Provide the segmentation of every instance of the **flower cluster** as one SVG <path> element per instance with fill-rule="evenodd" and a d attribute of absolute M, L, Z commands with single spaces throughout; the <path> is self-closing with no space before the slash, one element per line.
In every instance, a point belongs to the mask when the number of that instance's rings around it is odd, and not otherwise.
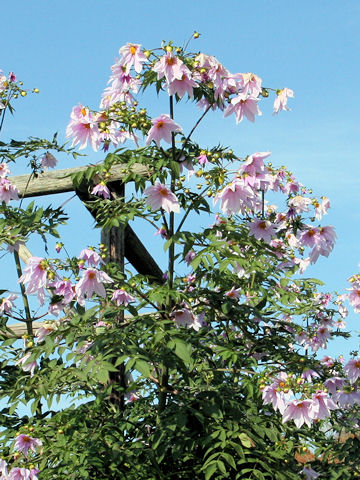
<path fill-rule="evenodd" d="M 139 142 L 135 133 L 136 129 L 146 135 L 146 146 L 154 141 L 159 148 L 161 140 L 171 144 L 172 134 L 182 131 L 182 127 L 166 114 L 153 118 L 150 123 L 145 110 L 136 110 L 138 103 L 135 96 L 139 91 L 142 84 L 156 83 L 157 87 L 180 99 L 186 95 L 191 99 L 196 99 L 198 106 L 203 109 L 218 108 L 224 112 L 224 117 L 234 113 L 237 124 L 245 117 L 253 123 L 256 115 L 261 115 L 258 105 L 260 98 L 269 96 L 269 91 L 263 88 L 261 78 L 252 73 L 230 73 L 215 57 L 201 53 L 192 55 L 170 45 L 164 47 L 164 54 L 160 56 L 156 50 L 143 50 L 140 44 L 128 43 L 119 49 L 120 57 L 111 68 L 112 72 L 109 81 L 109 86 L 103 91 L 99 112 L 92 111 L 87 107 L 80 105 L 74 107 L 71 113 L 71 119 L 67 129 L 67 136 L 73 139 L 72 145 L 84 149 L 89 143 L 96 152 L 101 146 L 106 152 L 111 144 L 116 147 L 128 139 Z M 274 113 L 288 109 L 286 100 L 294 96 L 293 91 L 287 88 L 277 90 L 274 105 Z"/>
<path fill-rule="evenodd" d="M 0 202 L 4 202 L 7 204 L 12 200 L 19 200 L 17 187 L 11 183 L 7 176 L 11 173 L 7 163 L 0 163 Z"/>

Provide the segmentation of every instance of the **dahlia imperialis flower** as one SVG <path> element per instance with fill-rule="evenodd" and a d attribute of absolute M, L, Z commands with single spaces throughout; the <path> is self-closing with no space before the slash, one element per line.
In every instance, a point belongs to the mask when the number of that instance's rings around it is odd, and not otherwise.
<path fill-rule="evenodd" d="M 27 455 L 28 450 L 35 452 L 37 446 L 42 446 L 42 444 L 41 440 L 34 438 L 24 434 L 20 434 L 20 435 L 16 437 L 15 444 L 15 449 L 20 452 L 25 453 L 23 454 Z"/>
<path fill-rule="evenodd" d="M 224 118 L 235 112 L 236 123 L 239 123 L 243 120 L 244 116 L 250 121 L 253 122 L 255 121 L 255 115 L 261 116 L 262 114 L 257 105 L 258 99 L 252 96 L 247 96 L 242 93 L 236 97 L 232 99 L 230 105 L 226 108 L 224 114 Z"/>
<path fill-rule="evenodd" d="M 164 77 L 169 84 L 175 80 L 181 80 L 185 72 L 186 75 L 189 70 L 184 64 L 181 59 L 175 56 L 169 51 L 166 55 L 162 56 L 160 60 L 156 63 L 152 69 L 154 71 L 157 73 L 157 79 L 159 80 Z"/>
<path fill-rule="evenodd" d="M 305 480 L 311 480 L 316 479 L 321 475 L 315 471 L 309 466 L 305 466 L 299 473 L 305 476 Z"/>
<path fill-rule="evenodd" d="M 19 278 L 18 282 L 20 283 L 27 284 L 26 288 L 25 293 L 30 295 L 33 294 L 37 294 L 38 298 L 40 304 L 43 305 L 45 293 L 44 294 L 44 289 L 48 284 L 48 274 L 49 268 L 46 260 L 42 258 L 33 256 L 29 259 L 24 271 L 23 275 Z"/>
<path fill-rule="evenodd" d="M 284 412 L 282 422 L 284 423 L 290 420 L 294 420 L 295 425 L 300 428 L 305 422 L 309 428 L 314 419 L 313 404 L 312 400 L 307 399 L 305 400 L 294 400 L 288 403 Z"/>
<path fill-rule="evenodd" d="M 355 383 L 356 381 L 360 376 L 360 357 L 350 359 L 344 367 L 344 371 L 347 375 L 349 379 L 350 383 Z"/>
<path fill-rule="evenodd" d="M 141 45 L 139 44 L 127 43 L 126 45 L 120 48 L 119 52 L 121 56 L 119 61 L 119 65 L 126 67 L 126 74 L 128 74 L 132 66 L 134 66 L 134 70 L 138 73 L 140 73 L 142 69 L 142 64 L 148 60 L 144 53 L 140 49 Z"/>
<path fill-rule="evenodd" d="M 101 182 L 95 186 L 94 187 L 91 192 L 91 194 L 99 196 L 101 196 L 105 199 L 109 199 L 111 196 L 110 191 L 106 185 L 105 182 Z"/>
<path fill-rule="evenodd" d="M 152 119 L 153 126 L 150 128 L 146 142 L 146 146 L 150 144 L 153 139 L 159 148 L 160 142 L 163 138 L 167 143 L 171 143 L 172 139 L 171 132 L 182 132 L 182 127 L 175 122 L 166 114 L 159 115 L 159 117 Z"/>
<path fill-rule="evenodd" d="M 57 165 L 58 161 L 57 160 L 51 153 L 48 152 L 42 157 L 41 162 L 41 167 L 45 169 L 48 168 L 53 168 Z"/>
<path fill-rule="evenodd" d="M 280 110 L 285 110 L 289 111 L 290 110 L 287 106 L 287 102 L 288 98 L 293 98 L 294 94 L 293 90 L 286 88 L 277 91 L 277 95 L 274 102 L 273 109 L 273 114 L 277 114 Z"/>
<path fill-rule="evenodd" d="M 105 263 L 101 257 L 96 251 L 91 248 L 87 248 L 89 249 L 84 249 L 80 252 L 79 259 L 83 260 L 88 262 L 89 265 L 93 267 L 97 267 L 100 263 L 104 264 Z"/>
<path fill-rule="evenodd" d="M 163 184 L 157 183 L 156 184 L 147 188 L 144 192 L 146 198 L 145 203 L 150 206 L 152 210 L 157 210 L 161 208 L 169 213 L 171 212 L 180 213 L 180 206 L 177 198 L 175 194 Z"/>
<path fill-rule="evenodd" d="M 90 299 L 94 293 L 97 293 L 100 297 L 105 298 L 106 294 L 104 283 L 112 283 L 113 281 L 105 272 L 98 270 L 94 268 L 88 268 L 83 271 L 83 276 L 75 287 L 75 291 L 77 295 L 79 304 L 83 305 L 85 302 L 85 294 L 88 299 Z"/>
<path fill-rule="evenodd" d="M 358 313 L 360 310 L 360 282 L 358 281 L 357 281 L 352 284 L 352 288 L 347 290 L 351 291 L 350 292 L 347 296 L 348 300 L 350 304 L 354 309 L 355 313 Z"/>
<path fill-rule="evenodd" d="M 221 210 L 225 213 L 229 215 L 233 213 L 243 213 L 247 207 L 251 209 L 255 208 L 254 200 L 256 200 L 254 192 L 248 187 L 244 183 L 242 180 L 243 179 L 235 178 L 231 183 L 224 187 L 222 191 L 215 196 L 214 200 L 214 204 L 216 204 L 218 200 L 221 200 Z"/>
<path fill-rule="evenodd" d="M 136 299 L 131 295 L 124 290 L 122 289 L 117 289 L 119 290 L 115 290 L 112 296 L 112 300 L 119 306 L 123 304 L 126 306 L 130 303 L 135 301 Z"/>
<path fill-rule="evenodd" d="M 5 202 L 5 204 L 8 204 L 10 200 L 19 200 L 17 187 L 10 182 L 7 178 L 0 178 L 0 201 Z"/>
<path fill-rule="evenodd" d="M 71 146 L 73 147 L 80 143 L 79 150 L 86 148 L 89 141 L 94 150 L 97 151 L 100 145 L 98 124 L 96 116 L 91 113 L 88 108 L 87 108 L 82 105 L 74 106 L 70 116 L 71 118 L 66 130 L 66 138 L 72 137 L 73 139 Z"/>
<path fill-rule="evenodd" d="M 273 236 L 275 236 L 276 230 L 274 226 L 270 221 L 266 220 L 259 219 L 255 219 L 255 220 L 249 223 L 249 230 L 250 234 L 254 236 L 258 240 L 263 239 L 265 242 L 270 243 Z"/>

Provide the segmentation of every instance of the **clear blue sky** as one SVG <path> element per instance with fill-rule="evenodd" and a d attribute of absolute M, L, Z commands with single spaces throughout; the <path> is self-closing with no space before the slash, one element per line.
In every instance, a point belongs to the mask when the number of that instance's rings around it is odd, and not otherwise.
<path fill-rule="evenodd" d="M 317 265 L 309 269 L 307 274 L 325 280 L 330 290 L 343 291 L 347 286 L 346 278 L 358 271 L 360 256 L 359 234 L 360 230 L 359 188 L 360 134 L 359 116 L 360 104 L 360 64 L 358 58 L 360 47 L 360 2 L 356 0 L 302 0 L 245 2 L 241 0 L 219 1 L 196 1 L 102 0 L 79 1 L 19 0 L 15 2 L 4 2 L 1 7 L 2 23 L 1 67 L 5 72 L 13 70 L 28 88 L 39 87 L 40 95 L 31 95 L 18 103 L 15 117 L 7 122 L 2 138 L 24 138 L 30 135 L 48 137 L 57 130 L 63 139 L 71 108 L 79 102 L 97 107 L 119 47 L 129 41 L 154 49 L 163 38 L 181 44 L 196 30 L 201 33 L 201 38 L 193 42 L 193 48 L 215 56 L 232 72 L 253 72 L 262 77 L 264 86 L 293 88 L 296 97 L 290 101 L 291 112 L 281 112 L 276 118 L 271 115 L 271 101 L 261 103 L 262 116 L 253 125 L 245 121 L 236 127 L 233 117 L 225 119 L 215 113 L 199 130 L 196 137 L 199 142 L 230 145 L 239 156 L 259 151 L 272 151 L 272 162 L 276 165 L 287 165 L 301 182 L 313 189 L 315 194 L 328 196 L 333 207 L 322 223 L 335 225 L 339 240 L 329 259 L 320 259 Z M 74 200 L 68 206 L 73 219 L 73 226 L 65 238 L 68 242 L 75 241 L 74 255 L 84 243 L 97 243 L 97 233 L 91 233 L 92 220 Z M 90 153 L 88 159 L 62 160 L 59 168 L 101 161 L 101 154 Z M 163 104 L 152 100 L 149 111 L 154 116 L 164 112 Z M 348 325 L 357 331 L 360 318 L 352 313 Z M 52 200 L 56 206 L 70 196 L 65 195 Z M 177 119 L 184 125 L 183 112 L 179 112 Z M 43 248 L 39 243 L 39 251 L 32 253 L 43 256 Z M 195 112 L 194 106 L 188 104 L 188 112 Z M 357 348 L 359 342 L 355 339 L 351 348 Z M 14 174 L 24 171 L 20 165 Z M 339 344 L 337 353 L 345 351 Z"/>

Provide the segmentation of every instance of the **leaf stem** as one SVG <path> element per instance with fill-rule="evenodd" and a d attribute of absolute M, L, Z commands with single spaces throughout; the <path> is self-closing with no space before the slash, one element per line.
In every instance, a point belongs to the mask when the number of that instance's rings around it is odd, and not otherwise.
<path fill-rule="evenodd" d="M 27 294 L 26 296 L 25 289 L 23 283 L 20 283 L 21 294 L 22 296 L 24 307 L 26 318 L 25 316 L 25 321 L 27 329 L 27 334 L 31 336 L 33 336 L 33 324 L 32 326 L 33 320 L 31 314 Z M 16 267 L 17 273 L 19 280 L 22 275 L 22 271 L 18 252 L 14 249 L 14 256 Z"/>

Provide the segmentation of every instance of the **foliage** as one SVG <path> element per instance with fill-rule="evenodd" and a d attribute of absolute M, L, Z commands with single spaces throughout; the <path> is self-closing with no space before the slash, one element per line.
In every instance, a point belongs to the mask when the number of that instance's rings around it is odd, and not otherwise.
<path fill-rule="evenodd" d="M 31 137 L 27 142 L 1 142 L 0 153 L 2 157 L 0 238 L 4 248 L 14 250 L 23 304 L 20 308 L 12 294 L 1 300 L 1 438 L 4 462 L 0 464 L 1 478 L 60 479 L 185 479 L 294 480 L 303 476 L 307 478 L 350 479 L 359 476 L 357 419 L 360 401 L 356 385 L 360 371 L 360 361 L 342 367 L 340 359 L 320 359 L 317 353 L 332 336 L 348 336 L 342 329 L 346 312 L 342 298 L 323 293 L 319 280 L 302 277 L 307 265 L 330 253 L 336 236 L 332 227 L 317 224 L 328 208 L 327 198 L 317 199 L 285 169 L 264 162 L 271 152 L 257 152 L 242 159 L 226 147 L 201 148 L 192 137 L 197 126 L 211 109 L 234 113 L 238 122 L 256 117 L 259 100 L 275 93 L 274 111 L 285 110 L 292 90 L 264 88 L 255 74 L 231 74 L 212 56 L 188 53 L 187 47 L 175 47 L 171 42 L 158 49 L 144 51 L 135 43 L 120 48 L 120 59 L 112 68 L 111 85 L 104 92 L 100 113 L 83 106 L 74 107 L 67 133 L 73 140 L 72 147 Z M 157 231 L 168 266 L 162 280 L 111 260 L 108 245 L 84 249 L 77 258 L 62 254 L 63 243 L 57 243 L 57 258 L 30 257 L 22 268 L 18 251 L 34 232 L 46 240 L 49 235 L 58 237 L 57 226 L 67 220 L 60 209 L 11 206 L 9 192 L 7 162 L 29 158 L 33 176 L 45 171 L 43 159 L 49 150 L 78 155 L 72 148 L 89 144 L 96 150 L 114 148 L 101 165 L 93 165 L 73 176 L 74 188 L 81 192 L 100 229 L 125 231 L 130 221 L 145 220 Z M 151 119 L 132 94 L 151 88 L 169 95 L 169 114 Z M 204 110 L 186 137 L 174 119 L 175 105 L 186 95 Z M 13 76 L 2 83 L 2 121 L 14 95 L 22 90 Z M 122 182 L 135 188 L 123 198 L 117 184 L 111 181 L 111 167 L 122 165 Z M 26 326 L 22 345 L 12 330 L 14 319 Z M 125 139 L 137 143 L 134 149 L 119 147 Z M 146 145 L 140 148 L 138 134 L 147 135 Z M 277 197 L 281 203 L 279 210 L 272 202 Z M 29 296 L 38 296 L 30 305 Z M 200 229 L 200 221 L 210 226 Z M 42 446 L 32 444 L 38 438 Z"/>

